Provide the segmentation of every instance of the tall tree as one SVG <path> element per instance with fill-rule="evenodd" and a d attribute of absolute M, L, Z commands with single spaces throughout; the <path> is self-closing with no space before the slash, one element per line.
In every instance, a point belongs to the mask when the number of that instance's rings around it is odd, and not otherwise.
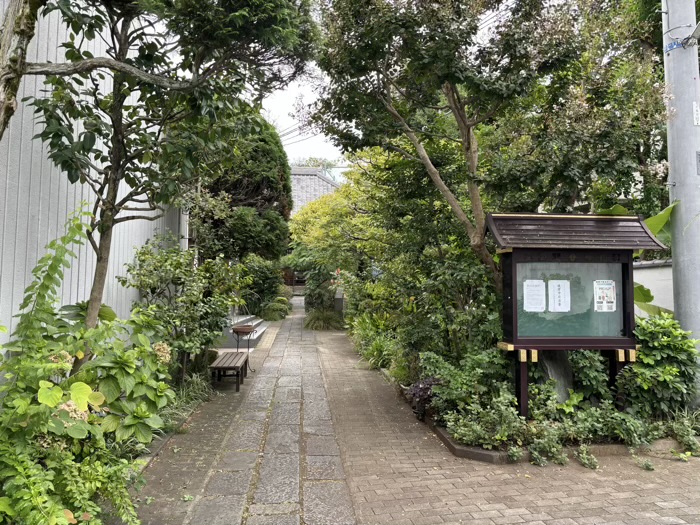
<path fill-rule="evenodd" d="M 27 49 L 34 36 L 39 9 L 46 3 L 40 0 L 10 0 L 4 12 L 0 29 L 0 141 L 17 107 L 17 95 L 21 79 L 26 66 Z"/>
<path fill-rule="evenodd" d="M 24 75 L 46 75 L 50 96 L 33 100 L 45 126 L 39 135 L 49 145 L 49 156 L 65 172 L 71 182 L 88 184 L 96 198 L 90 241 L 98 257 L 85 319 L 88 327 L 95 326 L 104 291 L 114 226 L 127 221 L 155 217 L 160 206 L 182 192 L 182 182 L 194 177 L 193 150 L 216 143 L 216 128 L 201 135 L 201 128 L 178 125 L 190 119 L 200 123 L 203 117 L 215 122 L 219 114 L 241 113 L 241 97 L 260 99 L 269 90 L 285 84 L 301 72 L 312 51 L 315 29 L 306 0 L 270 0 L 263 2 L 236 2 L 209 0 L 83 1 L 58 0 L 47 3 L 46 12 L 58 11 L 72 34 L 64 44 L 67 63 L 25 64 Z M 94 57 L 81 43 L 99 38 L 107 44 L 105 57 Z M 89 356 L 88 351 L 83 360 L 75 362 L 76 371 Z"/>
<path fill-rule="evenodd" d="M 190 196 L 190 222 L 200 254 L 206 258 L 213 258 L 220 254 L 230 259 L 241 259 L 250 252 L 271 259 L 277 259 L 286 252 L 288 233 L 287 223 L 292 205 L 291 174 L 285 151 L 275 128 L 259 116 L 255 124 L 246 134 L 235 133 L 240 123 L 235 120 L 221 124 L 232 128 L 232 141 L 219 143 L 222 147 L 214 151 L 203 151 L 196 168 L 201 184 L 201 191 Z"/>
<path fill-rule="evenodd" d="M 315 114 L 314 121 L 347 150 L 376 146 L 399 152 L 409 159 L 421 163 L 436 187 L 468 234 L 472 248 L 481 262 L 491 270 L 496 288 L 501 288 L 498 268 L 485 243 L 485 216 L 481 185 L 478 175 L 479 148 L 474 128 L 498 116 L 507 105 L 532 87 L 539 74 L 553 65 L 553 61 L 568 50 L 566 34 L 570 16 L 562 4 L 546 8 L 547 3 L 537 0 L 498 1 L 439 0 L 435 2 L 404 0 L 328 0 L 324 5 L 325 46 L 319 64 L 329 80 Z M 450 186 L 428 152 L 427 143 L 438 138 L 459 144 L 462 155 L 461 177 Z M 487 30 L 481 24 L 485 18 L 494 22 Z M 463 189 L 468 196 L 468 205 L 459 198 Z"/>

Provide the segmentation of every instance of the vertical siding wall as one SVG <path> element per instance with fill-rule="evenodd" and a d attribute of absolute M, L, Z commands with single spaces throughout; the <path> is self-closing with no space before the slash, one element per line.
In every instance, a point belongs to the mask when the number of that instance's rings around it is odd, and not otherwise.
<path fill-rule="evenodd" d="M 58 171 L 47 157 L 46 150 L 40 140 L 31 139 L 40 129 L 34 118 L 33 109 L 21 102 L 0 144 L 0 324 L 12 330 L 25 287 L 31 282 L 31 271 L 37 261 L 45 252 L 44 248 L 49 241 L 61 235 L 68 215 L 79 207 L 81 202 L 93 200 L 88 187 L 69 183 L 66 176 Z M 115 231 L 105 302 L 114 308 L 120 316 L 128 315 L 131 303 L 138 298 L 134 290 L 123 289 L 115 280 L 115 276 L 124 274 L 124 264 L 132 260 L 134 251 L 157 232 L 171 231 L 179 236 L 178 210 L 170 210 L 164 217 L 156 221 L 132 221 L 118 225 Z M 76 250 L 77 257 L 66 273 L 62 291 L 62 304 L 69 304 L 88 299 L 96 257 L 88 244 Z M 29 49 L 28 58 L 30 62 L 63 62 L 63 50 L 59 47 L 68 34 L 57 16 L 41 19 L 37 27 L 36 36 Z M 30 96 L 39 96 L 43 89 L 43 77 L 25 77 L 22 82 L 18 99 Z M 98 56 L 104 53 L 103 43 L 98 41 L 91 44 L 93 53 Z M 0 20 L 3 16 L 8 0 L 0 0 Z M 7 340 L 7 335 L 0 334 L 0 344 Z"/>

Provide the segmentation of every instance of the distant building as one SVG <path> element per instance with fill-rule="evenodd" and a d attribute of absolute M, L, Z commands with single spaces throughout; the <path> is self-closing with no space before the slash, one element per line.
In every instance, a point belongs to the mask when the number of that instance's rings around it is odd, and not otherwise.
<path fill-rule="evenodd" d="M 340 184 L 324 174 L 324 169 L 320 167 L 303 167 L 291 166 L 292 189 L 293 207 L 290 215 L 293 216 L 302 208 L 307 204 L 316 200 L 324 195 L 332 193 L 341 186 Z"/>

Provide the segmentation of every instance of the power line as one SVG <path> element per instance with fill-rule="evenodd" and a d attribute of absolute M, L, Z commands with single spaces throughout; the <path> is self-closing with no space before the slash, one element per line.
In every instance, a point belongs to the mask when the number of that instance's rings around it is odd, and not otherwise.
<path fill-rule="evenodd" d="M 300 126 L 298 123 L 294 128 L 284 133 L 280 133 L 279 136 L 281 138 L 290 135 L 294 134 L 300 131 Z"/>
<path fill-rule="evenodd" d="M 290 143 L 283 144 L 284 147 L 288 146 L 302 142 L 316 137 L 320 135 L 320 133 L 316 133 L 316 134 L 309 136 L 300 140 L 295 141 Z"/>
<path fill-rule="evenodd" d="M 293 128 L 298 127 L 298 123 L 295 122 L 295 123 L 288 127 L 284 129 L 278 131 L 278 134 L 281 134 L 286 132 L 292 129 Z"/>

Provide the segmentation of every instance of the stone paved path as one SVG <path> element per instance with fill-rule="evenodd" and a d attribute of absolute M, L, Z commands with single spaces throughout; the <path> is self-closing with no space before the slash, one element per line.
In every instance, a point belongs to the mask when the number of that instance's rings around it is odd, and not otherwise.
<path fill-rule="evenodd" d="M 599 458 L 601 469 L 595 472 L 572 463 L 565 467 L 551 466 L 541 468 L 528 465 L 495 466 L 453 457 L 399 397 L 381 375 L 364 367 L 344 333 L 308 331 L 302 329 L 302 306 L 297 303 L 294 314 L 282 323 L 274 323 L 252 356 L 256 372 L 250 374 L 239 394 L 233 391 L 231 380 L 223 387 L 221 395 L 205 405 L 188 421 L 187 432 L 173 437 L 145 472 L 147 487 L 142 491 L 139 513 L 145 525 L 375 525 L 477 524 L 482 525 L 521 523 L 545 525 L 621 524 L 640 525 L 684 523 L 700 524 L 700 460 L 692 459 L 688 464 L 655 458 L 656 471 L 648 472 L 638 468 L 630 457 Z"/>
<path fill-rule="evenodd" d="M 188 422 L 188 432 L 174 436 L 145 472 L 147 484 L 140 497 L 139 515 L 146 525 L 355 525 L 355 518 L 335 436 L 314 333 L 302 329 L 303 305 L 297 303 L 293 314 L 282 323 L 274 323 L 253 353 L 252 365 L 258 371 L 250 373 L 240 393 L 235 393 L 228 384 L 221 395 L 202 407 Z"/>

